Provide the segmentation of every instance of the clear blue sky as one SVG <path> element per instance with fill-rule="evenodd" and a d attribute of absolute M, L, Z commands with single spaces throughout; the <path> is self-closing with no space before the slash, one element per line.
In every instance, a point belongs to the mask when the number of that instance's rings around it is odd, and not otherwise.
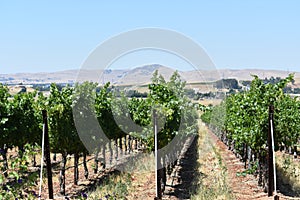
<path fill-rule="evenodd" d="M 79 1 L 74 0 L 56 1 L 23 1 L 0 1 L 0 73 L 55 71 L 78 68 L 93 49 L 103 41 L 114 35 L 128 30 L 145 27 L 155 27 L 171 29 L 180 32 L 193 39 L 205 49 L 218 68 L 252 68 L 277 69 L 295 71 L 300 71 L 300 1 L 259 0 L 247 1 L 175 1 Z"/>

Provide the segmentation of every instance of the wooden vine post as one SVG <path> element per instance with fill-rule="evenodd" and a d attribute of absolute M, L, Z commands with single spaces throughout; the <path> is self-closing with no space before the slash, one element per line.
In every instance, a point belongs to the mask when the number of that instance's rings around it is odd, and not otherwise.
<path fill-rule="evenodd" d="M 269 107 L 269 117 L 268 124 L 269 122 L 268 135 L 268 196 L 272 196 L 273 195 L 274 187 L 274 183 L 273 166 L 273 156 L 272 145 L 271 128 L 271 123 L 273 116 L 274 111 L 274 107 L 272 105 L 270 106 Z"/>
<path fill-rule="evenodd" d="M 160 166 L 159 161 L 160 163 L 160 157 L 158 152 L 159 148 L 158 136 L 157 129 L 158 131 L 157 124 L 157 114 L 155 108 L 153 111 L 153 123 L 154 137 L 154 141 L 155 147 L 154 145 L 155 157 L 155 171 L 156 189 L 156 197 L 153 199 L 158 200 L 162 199 L 161 178 L 161 175 L 159 167 Z"/>
<path fill-rule="evenodd" d="M 276 172 L 275 163 L 274 138 L 274 107 L 275 106 L 271 105 L 269 107 L 269 117 L 268 140 L 268 196 L 272 196 L 274 191 L 275 191 L 274 200 L 278 200 L 279 198 L 278 194 L 277 196 L 276 179 Z"/>
<path fill-rule="evenodd" d="M 47 173 L 48 183 L 48 187 L 49 199 L 53 199 L 53 188 L 52 173 L 52 169 L 50 155 L 50 146 L 49 141 L 48 126 L 47 115 L 47 111 L 45 110 L 43 110 L 42 113 L 43 116 L 44 130 L 43 130 L 45 135 L 43 136 L 45 137 L 44 140 L 45 149 L 44 150 L 46 162 Z"/>

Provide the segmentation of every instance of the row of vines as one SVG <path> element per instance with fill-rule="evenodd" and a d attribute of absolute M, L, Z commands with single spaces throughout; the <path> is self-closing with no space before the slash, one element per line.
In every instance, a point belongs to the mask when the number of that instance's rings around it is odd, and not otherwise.
<path fill-rule="evenodd" d="M 283 92 L 284 88 L 294 79 L 292 74 L 286 78 L 275 84 L 270 83 L 266 84 L 255 75 L 252 81 L 250 89 L 236 94 L 229 95 L 220 105 L 201 108 L 204 112 L 201 117 L 203 121 L 209 125 L 223 142 L 241 158 L 245 163 L 245 167 L 249 173 L 254 173 L 259 175 L 259 184 L 267 189 L 267 158 L 268 148 L 272 148 L 267 146 L 268 130 L 269 106 L 273 105 L 275 109 L 274 112 L 275 150 L 285 150 L 292 149 L 296 151 L 299 144 L 300 128 L 300 101 L 296 98 L 288 95 Z"/>
<path fill-rule="evenodd" d="M 133 98 L 117 97 L 109 83 L 101 87 L 94 83 L 88 82 L 77 84 L 73 87 L 65 87 L 61 89 L 55 84 L 51 84 L 49 97 L 38 92 L 17 94 L 13 96 L 9 94 L 8 88 L 0 83 L 0 152 L 1 156 L 0 165 L 0 199 L 24 198 L 24 191 L 29 191 L 29 185 L 23 184 L 30 174 L 28 171 L 29 157 L 33 158 L 32 165 L 36 165 L 34 153 L 41 148 L 43 122 L 42 115 L 42 110 L 46 110 L 48 114 L 50 145 L 51 153 L 62 155 L 60 178 L 60 193 L 65 196 L 65 170 L 68 155 L 72 155 L 74 159 L 74 184 L 78 184 L 78 160 L 83 155 L 85 175 L 88 179 L 89 173 L 86 163 L 86 156 L 93 154 L 95 158 L 94 172 L 98 173 L 99 152 L 105 153 L 107 146 L 112 153 L 112 143 L 117 151 L 131 151 L 133 139 L 140 141 L 149 152 L 154 151 L 153 118 L 153 107 L 157 111 L 159 124 L 159 147 L 163 150 L 161 154 L 162 178 L 175 160 L 186 137 L 197 133 L 197 108 L 184 94 L 185 83 L 176 71 L 167 83 L 156 71 L 149 86 L 149 95 L 145 98 Z M 8 162 L 7 154 L 10 148 L 18 151 L 13 162 Z M 95 118 L 100 128 L 91 123 L 91 118 Z M 36 185 L 38 181 L 32 180 L 30 185 Z M 176 138 L 171 146 L 167 144 Z M 106 160 L 102 161 L 104 168 Z M 104 133 L 105 137 L 99 133 Z"/>

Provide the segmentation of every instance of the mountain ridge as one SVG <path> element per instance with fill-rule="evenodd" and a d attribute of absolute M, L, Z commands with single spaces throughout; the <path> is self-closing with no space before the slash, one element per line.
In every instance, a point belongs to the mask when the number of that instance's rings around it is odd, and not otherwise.
<path fill-rule="evenodd" d="M 117 69 L 93 70 L 83 69 L 85 70 L 75 69 L 52 72 L 23 73 L 5 74 L 0 74 L 0 83 L 7 84 L 16 84 L 20 83 L 27 84 L 32 84 L 61 83 L 69 83 L 71 84 L 77 82 L 90 81 L 102 83 L 109 82 L 119 85 L 136 84 L 145 84 L 150 83 L 153 72 L 157 70 L 167 81 L 176 70 L 159 64 L 155 64 L 151 65 L 146 65 L 130 69 Z M 253 78 L 251 74 L 257 75 L 261 78 L 279 77 L 283 78 L 287 76 L 290 72 L 279 70 L 248 69 L 247 69 L 218 69 L 214 70 L 200 70 L 178 71 L 182 78 L 189 83 L 200 82 L 206 82 L 215 81 L 224 78 L 234 78 L 238 80 L 252 80 Z M 294 72 L 296 82 L 300 84 L 300 72 Z"/>

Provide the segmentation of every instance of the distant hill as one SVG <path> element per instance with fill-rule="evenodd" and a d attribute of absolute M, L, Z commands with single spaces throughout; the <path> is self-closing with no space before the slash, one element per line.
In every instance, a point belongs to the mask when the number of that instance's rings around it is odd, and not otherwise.
<path fill-rule="evenodd" d="M 114 84 L 122 85 L 143 84 L 150 83 L 153 72 L 156 70 L 168 80 L 175 70 L 171 68 L 157 64 L 153 65 L 147 65 L 131 69 L 113 70 L 109 69 L 105 70 L 84 70 L 80 71 L 81 77 L 77 78 L 79 70 L 70 70 L 47 73 L 27 73 L 5 74 L 0 74 L 0 82 L 7 84 L 17 84 L 21 83 L 25 84 L 52 83 L 70 83 L 88 81 L 98 82 L 100 83 L 111 82 Z M 207 70 L 179 71 L 179 73 L 183 79 L 189 83 L 206 82 L 215 81 L 224 78 L 234 78 L 238 80 L 252 80 L 251 74 L 257 75 L 261 78 L 279 77 L 283 78 L 287 76 L 289 72 L 285 71 L 275 70 L 247 69 L 236 70 L 228 69 L 221 69 L 217 70 Z M 300 72 L 296 72 L 295 75 L 296 84 L 300 86 Z"/>

